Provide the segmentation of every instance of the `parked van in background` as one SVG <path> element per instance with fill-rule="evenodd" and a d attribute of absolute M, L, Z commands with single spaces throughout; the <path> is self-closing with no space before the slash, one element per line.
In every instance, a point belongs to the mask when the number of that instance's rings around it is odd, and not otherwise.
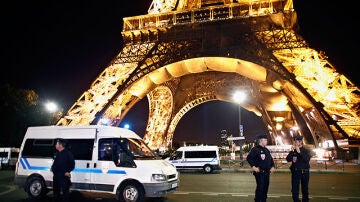
<path fill-rule="evenodd" d="M 11 147 L 4 147 L 0 148 L 0 169 L 14 169 L 18 158 L 19 152 L 19 148 Z"/>
<path fill-rule="evenodd" d="M 122 128 L 107 126 L 92 125 L 90 126 L 51 126 L 29 127 L 24 137 L 20 150 L 20 155 L 16 166 L 15 175 L 15 184 L 22 186 L 31 198 L 41 198 L 45 196 L 47 192 L 53 188 L 53 175 L 50 170 L 53 160 L 55 149 L 55 143 L 57 138 L 62 138 L 68 141 L 68 149 L 73 153 L 75 160 L 75 168 L 71 173 L 71 177 L 72 185 L 70 189 L 79 191 L 106 194 L 113 194 L 118 200 L 125 201 L 143 201 L 145 197 L 163 197 L 167 194 L 175 191 L 179 185 L 179 177 L 177 169 L 169 163 L 157 157 L 138 135 L 129 130 Z"/>
<path fill-rule="evenodd" d="M 198 169 L 196 170 L 202 169 L 206 173 L 211 173 L 215 170 L 221 170 L 219 152 L 218 146 L 184 146 L 186 147 L 181 147 L 174 152 L 171 156 L 165 159 L 173 165 L 179 170 L 191 170 Z"/>

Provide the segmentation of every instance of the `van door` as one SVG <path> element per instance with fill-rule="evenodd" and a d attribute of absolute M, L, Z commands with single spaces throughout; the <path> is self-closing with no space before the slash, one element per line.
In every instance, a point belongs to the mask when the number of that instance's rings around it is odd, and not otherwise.
<path fill-rule="evenodd" d="M 92 178 L 92 183 L 94 186 L 93 188 L 98 191 L 102 191 L 111 192 L 116 188 L 115 185 L 124 178 L 127 172 L 127 169 L 132 168 L 133 160 L 128 156 L 130 158 L 125 158 L 127 155 L 120 145 L 120 141 L 127 141 L 127 139 L 115 138 L 102 138 L 98 140 L 97 148 L 97 153 L 94 152 L 94 161 L 98 162 L 94 165 L 99 172 L 93 173 Z M 122 159 L 123 161 L 119 160 Z"/>
<path fill-rule="evenodd" d="M 94 165 L 93 158 L 94 143 L 96 134 L 96 129 L 71 129 L 67 128 L 60 131 L 59 137 L 61 137 L 68 140 L 68 149 L 73 153 L 75 161 L 75 169 L 71 173 L 71 178 L 72 184 L 71 189 L 89 191 L 91 188 L 91 174 L 96 171 L 93 166 Z"/>
<path fill-rule="evenodd" d="M 91 173 L 94 172 L 92 165 L 93 165 L 92 160 L 93 151 L 94 139 L 68 139 L 68 149 L 73 153 L 75 161 L 75 168 L 72 172 L 71 180 L 72 182 L 72 188 L 78 190 L 88 190 L 90 189 L 91 179 Z"/>

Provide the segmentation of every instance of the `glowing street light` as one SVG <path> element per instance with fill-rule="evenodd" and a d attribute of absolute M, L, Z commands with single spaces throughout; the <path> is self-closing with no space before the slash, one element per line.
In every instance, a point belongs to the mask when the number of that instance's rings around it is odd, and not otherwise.
<path fill-rule="evenodd" d="M 237 103 L 239 104 L 238 107 L 238 116 L 239 132 L 239 136 L 242 137 L 243 135 L 243 127 L 241 123 L 241 108 L 240 104 L 246 100 L 246 95 L 244 91 L 236 91 L 233 96 L 233 100 Z"/>
<path fill-rule="evenodd" d="M 45 105 L 45 107 L 47 110 L 48 111 L 51 113 L 56 112 L 56 111 L 58 108 L 57 104 L 53 102 L 47 102 Z"/>
<path fill-rule="evenodd" d="M 236 91 L 233 96 L 233 100 L 237 103 L 241 103 L 246 100 L 246 95 L 244 91 Z"/>
<path fill-rule="evenodd" d="M 238 140 L 245 139 L 243 135 L 243 125 L 241 123 L 241 108 L 240 104 L 246 100 L 246 95 L 244 91 L 236 91 L 233 96 L 233 100 L 237 103 L 238 103 L 238 117 L 239 131 L 239 135 Z M 240 164 L 242 167 L 243 163 L 242 146 L 241 140 L 239 144 L 240 148 L 239 150 L 240 154 Z"/>
<path fill-rule="evenodd" d="M 47 102 L 46 104 L 45 102 L 45 107 L 47 111 L 51 114 L 49 122 L 50 125 L 54 124 L 60 119 L 62 115 L 62 111 L 58 109 L 58 105 L 54 102 Z"/>

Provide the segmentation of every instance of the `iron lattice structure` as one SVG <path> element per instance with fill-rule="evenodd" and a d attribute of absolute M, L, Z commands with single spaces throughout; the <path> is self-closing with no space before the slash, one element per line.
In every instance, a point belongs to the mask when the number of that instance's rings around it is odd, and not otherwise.
<path fill-rule="evenodd" d="M 126 114 L 135 104 L 146 96 L 149 102 L 148 122 L 144 139 L 153 149 L 171 145 L 176 126 L 183 115 L 196 106 L 209 101 L 218 100 L 232 102 L 232 91 L 240 89 L 249 94 L 246 102 L 239 104 L 244 108 L 260 116 L 268 128 L 274 144 L 276 138 L 280 136 L 285 139 L 290 139 L 295 132 L 292 127 L 299 126 L 306 143 L 317 146 L 325 140 L 332 140 L 337 148 L 337 140 L 347 139 L 351 142 L 360 139 L 359 89 L 343 75 L 339 74 L 328 61 L 326 57 L 310 47 L 298 33 L 297 15 L 290 0 L 259 0 L 255 1 L 205 0 L 176 0 L 168 1 L 154 0 L 147 15 L 124 18 L 123 30 L 122 34 L 125 44 L 122 50 L 113 60 L 59 121 L 56 125 L 79 125 L 102 124 L 105 119 L 110 120 L 109 125 L 118 126 Z"/>

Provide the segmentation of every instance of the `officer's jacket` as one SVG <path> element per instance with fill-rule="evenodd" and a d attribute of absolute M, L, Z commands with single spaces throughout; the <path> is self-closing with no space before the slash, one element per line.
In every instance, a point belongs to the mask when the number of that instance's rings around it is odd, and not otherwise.
<path fill-rule="evenodd" d="M 60 152 L 58 152 L 56 153 L 54 158 L 55 158 L 52 166 L 51 169 L 53 173 L 61 173 L 70 172 L 74 169 L 75 165 L 75 161 L 72 153 L 69 151 L 65 149 Z"/>
<path fill-rule="evenodd" d="M 252 166 L 259 167 L 261 171 L 262 170 L 269 171 L 273 166 L 274 168 L 274 162 L 269 150 L 265 147 L 263 147 L 259 145 L 258 145 L 254 147 L 253 147 L 249 153 L 246 159 L 252 168 Z"/>
<path fill-rule="evenodd" d="M 286 158 L 287 162 L 292 162 L 290 169 L 309 169 L 310 167 L 309 163 L 311 156 L 309 150 L 303 147 L 300 148 L 300 152 L 299 154 L 296 150 L 290 151 Z"/>

